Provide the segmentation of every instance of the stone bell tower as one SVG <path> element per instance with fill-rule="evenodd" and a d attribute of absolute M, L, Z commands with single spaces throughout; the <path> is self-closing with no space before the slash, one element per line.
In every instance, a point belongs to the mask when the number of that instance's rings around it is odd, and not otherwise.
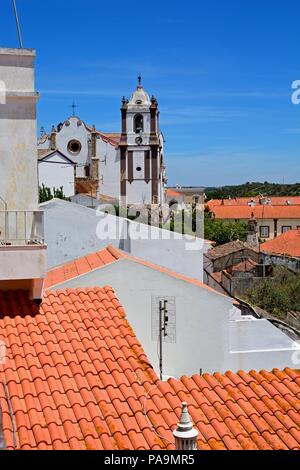
<path fill-rule="evenodd" d="M 121 200 L 129 204 L 159 204 L 164 202 L 164 165 L 163 161 L 164 157 L 163 148 L 164 141 L 159 129 L 159 116 L 158 103 L 155 97 L 150 98 L 143 87 L 139 76 L 137 89 L 133 92 L 129 101 L 123 98 L 121 111 L 122 115 L 122 132 L 120 144 L 120 174 L 121 186 L 120 190 Z"/>

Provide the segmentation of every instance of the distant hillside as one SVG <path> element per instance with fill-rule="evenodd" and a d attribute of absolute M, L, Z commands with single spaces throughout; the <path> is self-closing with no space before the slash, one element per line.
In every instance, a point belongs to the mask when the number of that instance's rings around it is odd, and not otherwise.
<path fill-rule="evenodd" d="M 215 187 L 211 187 L 205 188 L 205 193 L 208 200 L 212 199 L 216 199 L 242 197 L 252 197 L 261 195 L 266 196 L 300 196 L 300 183 L 292 184 L 279 184 L 264 182 L 266 183 L 254 182 L 244 184 L 231 186 Z"/>

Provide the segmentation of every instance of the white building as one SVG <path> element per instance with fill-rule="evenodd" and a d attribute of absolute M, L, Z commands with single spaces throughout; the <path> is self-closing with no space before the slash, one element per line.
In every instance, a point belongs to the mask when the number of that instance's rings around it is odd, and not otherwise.
<path fill-rule="evenodd" d="M 242 317 L 239 310 L 233 305 L 233 299 L 218 293 L 200 282 L 178 274 L 161 267 L 127 255 L 112 247 L 108 247 L 98 253 L 93 253 L 50 272 L 46 284 L 51 290 L 100 286 L 104 284 L 112 286 L 126 312 L 128 320 L 156 371 L 160 370 L 159 357 L 162 359 L 164 377 L 178 377 L 195 374 L 244 370 L 255 370 L 291 367 L 295 367 L 295 355 L 299 353 L 300 346 L 295 344 L 290 338 L 266 320 L 258 320 L 251 317 Z M 167 313 L 162 315 L 161 325 L 164 329 L 162 357 L 159 351 L 159 302 L 167 301 Z"/>
<path fill-rule="evenodd" d="M 1 88 L 5 90 L 0 102 L 0 290 L 28 290 L 33 298 L 37 299 L 41 298 L 43 280 L 46 269 L 46 247 L 44 243 L 43 224 L 43 214 L 38 207 L 37 151 L 36 146 L 36 103 L 39 95 L 35 92 L 34 79 L 34 73 L 35 51 L 24 49 L 12 49 L 0 48 L 0 78 Z"/>
<path fill-rule="evenodd" d="M 64 122 L 53 128 L 49 135 L 43 135 L 38 142 L 38 150 L 46 150 L 59 151 L 69 159 L 76 163 L 76 176 L 75 193 L 85 193 L 112 199 L 120 201 L 125 204 L 157 204 L 165 202 L 165 190 L 166 176 L 164 160 L 164 139 L 159 127 L 159 113 L 157 101 L 155 97 L 150 98 L 143 88 L 139 76 L 139 83 L 129 101 L 123 98 L 121 111 L 122 121 L 122 134 L 105 134 L 86 124 L 76 116 L 72 116 Z M 45 179 L 45 170 L 51 171 L 49 166 L 42 171 Z M 54 187 L 60 186 L 57 182 Z"/>
<path fill-rule="evenodd" d="M 40 149 L 38 152 L 38 164 L 39 184 L 42 188 L 43 184 L 47 188 L 53 189 L 54 188 L 58 189 L 63 188 L 64 194 L 67 197 L 73 197 L 75 190 L 76 163 L 61 152 L 57 150 L 45 149 Z"/>
<path fill-rule="evenodd" d="M 48 270 L 79 257 L 100 249 L 110 243 L 132 255 L 164 267 L 183 275 L 203 281 L 203 254 L 211 248 L 211 244 L 199 238 L 172 232 L 111 215 L 70 202 L 55 199 L 40 205 L 45 214 L 45 239 L 48 246 Z"/>

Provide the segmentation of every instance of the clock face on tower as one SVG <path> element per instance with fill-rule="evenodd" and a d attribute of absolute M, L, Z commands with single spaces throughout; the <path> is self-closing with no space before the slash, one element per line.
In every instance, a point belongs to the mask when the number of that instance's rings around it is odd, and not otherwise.
<path fill-rule="evenodd" d="M 137 137 L 135 141 L 136 141 L 137 145 L 142 145 L 143 141 L 142 137 Z"/>

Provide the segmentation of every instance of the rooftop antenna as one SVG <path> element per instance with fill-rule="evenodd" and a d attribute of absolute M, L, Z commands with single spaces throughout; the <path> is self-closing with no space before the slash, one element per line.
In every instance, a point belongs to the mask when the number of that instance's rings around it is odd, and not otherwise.
<path fill-rule="evenodd" d="M 20 48 L 23 49 L 23 43 L 22 38 L 20 25 L 19 21 L 17 8 L 16 1 L 17 0 L 12 0 L 13 2 L 14 13 L 15 15 L 17 29 L 18 33 L 19 41 Z"/>
<path fill-rule="evenodd" d="M 159 306 L 159 364 L 160 376 L 160 380 L 163 381 L 163 339 L 167 337 L 168 336 L 167 329 L 168 324 L 169 320 L 168 313 L 168 302 L 169 301 L 165 300 L 164 301 L 160 301 Z"/>

